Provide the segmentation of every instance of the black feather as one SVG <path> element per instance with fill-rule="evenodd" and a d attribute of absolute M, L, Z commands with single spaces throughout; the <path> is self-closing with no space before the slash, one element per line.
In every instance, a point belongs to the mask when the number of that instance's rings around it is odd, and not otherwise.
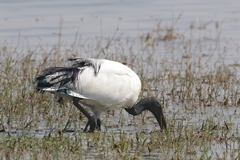
<path fill-rule="evenodd" d="M 72 67 L 51 67 L 53 68 L 49 68 L 45 70 L 44 70 L 43 74 L 37 77 L 36 79 L 38 83 L 37 86 L 37 91 L 40 87 L 41 88 L 53 87 L 60 88 L 66 84 L 70 82 L 71 83 L 75 83 L 75 81 L 77 77 L 80 70 L 78 68 Z"/>
<path fill-rule="evenodd" d="M 95 63 L 91 59 L 75 58 L 71 58 L 67 59 L 70 61 L 74 61 L 73 65 L 71 66 L 75 67 L 83 69 L 83 68 L 88 67 L 92 67 L 94 71 L 94 75 L 97 76 L 97 74 L 98 74 L 101 67 L 101 64 Z"/>
<path fill-rule="evenodd" d="M 36 89 L 37 87 L 37 91 L 41 90 L 42 88 L 46 88 L 53 87 L 57 89 L 58 89 L 64 86 L 65 85 L 70 85 L 75 84 L 75 83 L 79 73 L 80 75 L 84 70 L 87 67 L 92 67 L 94 71 L 94 74 L 96 77 L 99 72 L 101 65 L 98 63 L 96 63 L 90 59 L 75 58 L 73 58 L 68 60 L 73 61 L 74 61 L 74 64 L 70 67 L 54 67 L 48 68 L 43 71 L 43 74 L 37 77 L 36 80 L 38 83 Z"/>

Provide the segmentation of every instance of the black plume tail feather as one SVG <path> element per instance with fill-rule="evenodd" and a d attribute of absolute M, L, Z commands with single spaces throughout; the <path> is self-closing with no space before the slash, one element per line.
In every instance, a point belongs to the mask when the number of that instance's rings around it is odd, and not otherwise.
<path fill-rule="evenodd" d="M 70 67 L 52 67 L 44 70 L 42 75 L 41 75 L 36 78 L 37 84 L 37 91 L 42 90 L 45 88 L 58 89 L 64 86 L 69 85 L 68 87 L 73 84 L 75 84 L 75 81 L 78 76 L 78 74 L 81 74 L 84 70 L 86 68 L 92 68 L 94 72 L 94 74 L 96 77 L 99 72 L 101 65 L 100 63 L 97 63 L 90 59 L 76 58 L 70 58 L 69 61 L 73 61 L 75 63 Z"/>
<path fill-rule="evenodd" d="M 44 89 L 42 88 L 47 88 L 52 87 L 58 89 L 65 85 L 69 83 L 75 83 L 75 79 L 76 79 L 78 74 L 80 70 L 78 68 L 74 67 L 51 67 L 53 68 L 49 68 L 45 70 L 44 70 L 43 74 L 37 77 L 36 80 L 38 82 L 37 85 L 37 91 Z"/>
<path fill-rule="evenodd" d="M 72 64 L 73 67 L 81 68 L 82 71 L 85 67 L 87 67 L 92 68 L 94 71 L 94 75 L 97 76 L 101 67 L 101 63 L 97 62 L 94 62 L 94 61 L 90 59 L 78 58 L 69 58 L 68 60 L 73 62 L 73 66 Z"/>

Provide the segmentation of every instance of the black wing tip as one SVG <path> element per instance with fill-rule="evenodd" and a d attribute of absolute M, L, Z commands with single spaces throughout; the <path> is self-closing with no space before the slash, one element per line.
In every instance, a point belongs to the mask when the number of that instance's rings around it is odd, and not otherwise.
<path fill-rule="evenodd" d="M 36 77 L 36 81 L 39 81 L 44 79 L 46 77 L 42 75 L 41 75 Z"/>
<path fill-rule="evenodd" d="M 84 60 L 86 59 L 80 57 L 78 58 L 68 58 L 68 61 L 73 61 Z"/>
<path fill-rule="evenodd" d="M 36 92 L 43 93 L 45 91 L 36 87 Z"/>

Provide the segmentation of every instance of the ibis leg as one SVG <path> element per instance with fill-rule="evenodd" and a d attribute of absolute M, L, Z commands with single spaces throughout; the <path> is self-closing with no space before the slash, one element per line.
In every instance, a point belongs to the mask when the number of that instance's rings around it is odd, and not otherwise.
<path fill-rule="evenodd" d="M 90 120 L 89 118 L 88 121 L 84 129 L 84 132 L 88 132 L 87 131 L 88 126 L 90 126 L 89 132 L 92 132 L 96 129 L 100 130 L 101 124 L 101 123 L 100 119 L 96 119 L 91 116 Z"/>
<path fill-rule="evenodd" d="M 78 103 L 79 99 L 75 98 L 73 98 L 73 104 L 85 115 L 88 119 L 88 121 L 84 129 L 84 132 L 87 132 L 87 128 L 90 126 L 89 132 L 92 132 L 96 129 L 100 130 L 101 124 L 101 123 L 100 119 L 97 119 L 92 116 Z"/>

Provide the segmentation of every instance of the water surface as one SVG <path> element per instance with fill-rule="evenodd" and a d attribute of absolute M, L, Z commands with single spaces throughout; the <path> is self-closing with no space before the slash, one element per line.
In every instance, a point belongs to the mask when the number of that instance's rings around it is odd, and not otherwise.
<path fill-rule="evenodd" d="M 200 32 L 197 34 L 206 34 L 206 36 L 214 38 L 216 30 L 215 23 L 218 22 L 221 27 L 221 38 L 231 40 L 231 47 L 239 46 L 240 24 L 240 13 L 239 9 L 240 5 L 240 1 L 233 1 L 219 0 L 209 1 L 205 0 L 201 1 L 192 1 L 188 0 L 182 1 L 159 1 L 155 0 L 151 1 L 135 1 L 137 0 L 127 1 L 122 0 L 115 1 L 105 0 L 100 2 L 96 1 L 79 1 L 75 0 L 65 1 L 26 1 L 2 1 L 0 8 L 0 43 L 2 44 L 7 42 L 13 45 L 17 45 L 20 37 L 22 42 L 32 47 L 36 46 L 40 43 L 50 46 L 58 42 L 58 35 L 61 25 L 61 40 L 67 45 L 71 45 L 75 39 L 76 33 L 80 34 L 83 41 L 89 38 L 95 38 L 96 36 L 105 37 L 112 37 L 118 27 L 117 35 L 123 38 L 130 37 L 137 38 L 142 34 L 154 30 L 160 22 L 165 27 L 176 26 L 181 33 L 187 32 L 191 23 L 198 27 L 202 26 L 207 28 L 207 32 L 202 33 Z M 177 21 L 178 16 L 181 15 L 180 19 Z"/>
<path fill-rule="evenodd" d="M 201 1 L 183 0 L 185 1 L 160 1 L 154 0 L 150 1 L 136 0 L 127 1 L 123 0 L 112 1 L 108 0 L 98 1 L 79 1 L 75 0 L 65 1 L 30 1 L 25 0 L 21 1 L 1 1 L 0 10 L 0 47 L 11 46 L 19 50 L 28 48 L 33 49 L 39 45 L 43 48 L 51 49 L 56 43 L 62 43 L 62 50 L 69 48 L 76 40 L 76 36 L 79 44 L 87 43 L 95 46 L 98 41 L 108 39 L 112 37 L 125 48 L 131 48 L 131 44 L 127 44 L 127 40 L 134 44 L 134 51 L 138 52 L 142 51 L 142 54 L 147 54 L 143 50 L 145 44 L 138 43 L 138 40 L 150 33 L 156 38 L 160 35 L 154 34 L 156 29 L 160 29 L 164 30 L 174 27 L 174 32 L 184 36 L 172 41 L 162 41 L 156 46 L 153 57 L 159 58 L 161 53 L 173 53 L 169 56 L 181 56 L 185 54 L 182 49 L 186 41 L 190 39 L 197 44 L 200 40 L 203 47 L 195 49 L 202 54 L 213 53 L 217 55 L 224 53 L 225 57 L 230 63 L 239 62 L 240 38 L 240 1 L 235 1 L 217 0 L 209 1 L 205 0 Z M 232 125 L 231 132 L 235 133 L 239 128 L 239 107 L 210 107 L 198 108 L 189 110 L 175 104 L 167 106 L 164 110 L 169 120 L 175 120 L 184 126 L 191 125 L 200 125 L 210 119 L 220 126 L 224 126 L 226 121 Z M 132 132 L 133 136 L 140 130 L 150 131 L 157 126 L 149 121 L 143 127 L 127 125 L 132 123 L 126 121 L 120 129 L 112 127 L 119 122 L 117 115 L 105 121 L 105 125 L 109 132 L 127 131 L 127 133 Z M 50 133 L 50 129 L 44 127 L 44 121 L 43 124 L 39 129 L 29 131 L 12 129 L 1 133 L 0 138 L 5 137 L 9 134 L 14 135 L 28 134 L 35 135 L 40 138 Z M 213 150 L 220 154 L 224 149 L 224 144 L 220 144 L 219 146 L 213 145 Z M 119 47 L 111 48 L 113 53 L 119 53 Z M 176 49 L 173 51 L 168 50 L 171 47 Z M 194 31 L 189 28 L 193 25 Z M 141 124 L 141 120 L 135 121 Z M 238 148 L 238 144 L 232 148 Z M 129 118 L 126 115 L 125 119 Z M 129 52 L 130 49 L 125 51 Z M 79 133 L 79 131 L 74 132 Z"/>

